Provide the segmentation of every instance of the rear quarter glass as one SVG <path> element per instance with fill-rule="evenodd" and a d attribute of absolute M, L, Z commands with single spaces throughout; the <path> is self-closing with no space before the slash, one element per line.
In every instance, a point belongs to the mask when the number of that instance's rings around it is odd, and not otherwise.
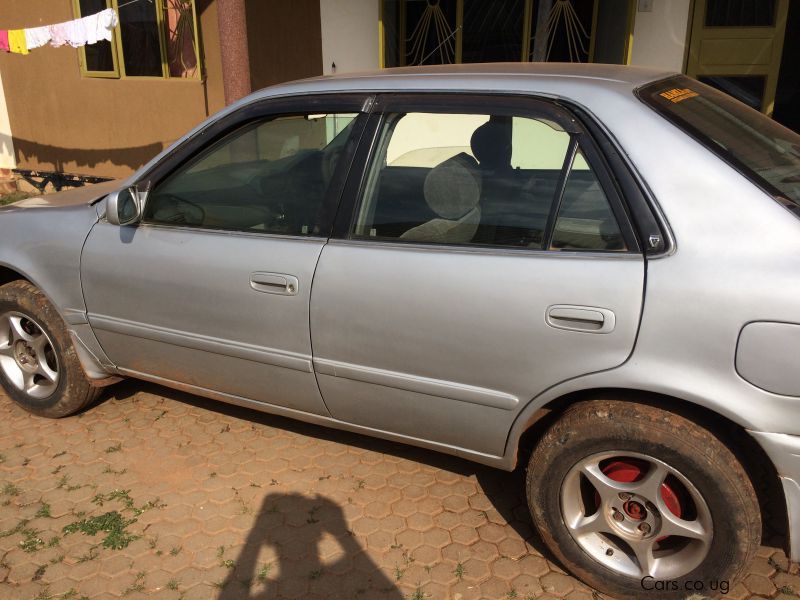
<path fill-rule="evenodd" d="M 639 98 L 687 134 L 699 142 L 796 214 L 800 215 L 800 135 L 784 127 L 768 117 L 722 92 L 685 76 L 676 76 L 640 87 L 636 92 Z"/>

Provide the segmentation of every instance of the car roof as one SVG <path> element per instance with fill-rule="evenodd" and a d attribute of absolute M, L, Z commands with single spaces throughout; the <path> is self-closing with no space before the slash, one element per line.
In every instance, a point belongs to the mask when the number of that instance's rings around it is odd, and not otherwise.
<path fill-rule="evenodd" d="M 484 63 L 390 68 L 386 69 L 321 76 L 287 83 L 264 89 L 250 96 L 271 96 L 286 93 L 341 91 L 348 89 L 364 91 L 385 91 L 418 89 L 433 90 L 468 89 L 472 90 L 531 89 L 538 83 L 549 89 L 557 88 L 559 83 L 568 84 L 581 83 L 597 87 L 634 89 L 650 82 L 678 74 L 668 70 L 622 65 L 576 63 L 520 62 L 516 63 Z M 498 89 L 498 82 L 502 80 L 502 87 Z"/>

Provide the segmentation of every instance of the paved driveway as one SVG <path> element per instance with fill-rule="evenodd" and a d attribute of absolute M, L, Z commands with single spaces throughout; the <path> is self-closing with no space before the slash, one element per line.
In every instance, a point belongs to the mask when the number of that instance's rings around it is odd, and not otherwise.
<path fill-rule="evenodd" d="M 476 598 L 509 599 L 545 598 L 592 599 L 594 594 L 550 561 L 532 530 L 522 493 L 522 473 L 507 474 L 442 455 L 218 404 L 148 384 L 128 381 L 107 391 L 102 402 L 79 416 L 59 421 L 31 417 L 0 396 L 0 597 L 34 599 L 104 597 L 369 599 Z M 790 573 L 783 551 L 764 545 L 746 580 L 729 591 L 728 598 L 788 596 L 800 591 L 800 577 Z"/>

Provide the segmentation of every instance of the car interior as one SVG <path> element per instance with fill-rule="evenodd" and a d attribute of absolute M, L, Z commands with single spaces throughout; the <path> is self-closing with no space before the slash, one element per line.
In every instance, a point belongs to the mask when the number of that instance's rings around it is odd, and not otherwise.
<path fill-rule="evenodd" d="M 387 151 L 399 124 L 408 114 L 387 115 L 359 212 L 354 237 L 428 243 L 467 244 L 544 249 L 551 208 L 561 200 L 549 250 L 625 250 L 625 244 L 603 190 L 579 150 L 569 166 L 562 196 L 558 198 L 570 134 L 559 130 L 564 147 L 556 149 L 546 164 L 512 164 L 512 154 L 522 152 L 518 119 L 506 116 L 482 116 L 480 125 L 459 134 L 468 145 L 426 146 L 421 142 L 403 156 L 389 161 Z M 149 194 L 145 215 L 147 222 L 300 236 L 319 234 L 327 189 L 354 122 L 352 118 L 331 136 L 327 115 L 309 115 L 276 119 L 239 130 L 169 177 Z"/>
<path fill-rule="evenodd" d="M 173 175 L 153 190 L 148 198 L 145 219 L 159 224 L 177 224 L 215 229 L 250 230 L 286 235 L 310 235 L 317 233 L 326 192 L 353 125 L 352 118 L 329 142 L 320 148 L 296 147 L 300 142 L 304 147 L 316 142 L 298 138 L 296 122 L 291 135 L 270 135 L 270 122 L 236 132 L 232 138 L 223 140 L 209 151 Z M 281 146 L 276 153 L 263 152 L 265 137 L 268 147 L 270 141 L 277 141 Z"/>
<path fill-rule="evenodd" d="M 469 147 L 447 146 L 445 151 L 453 155 L 432 166 L 408 166 L 408 160 L 388 161 L 386 155 L 392 132 L 404 115 L 400 114 L 388 122 L 383 143 L 372 165 L 380 165 L 379 171 L 368 185 L 356 227 L 356 237 L 461 244 L 482 244 L 496 246 L 543 248 L 546 227 L 563 168 L 525 168 L 512 166 L 512 119 L 508 117 L 491 117 L 472 132 Z M 625 244 L 602 188 L 580 153 L 579 153 L 569 171 L 550 249 L 625 250 Z M 424 156 L 442 158 L 428 149 Z"/>

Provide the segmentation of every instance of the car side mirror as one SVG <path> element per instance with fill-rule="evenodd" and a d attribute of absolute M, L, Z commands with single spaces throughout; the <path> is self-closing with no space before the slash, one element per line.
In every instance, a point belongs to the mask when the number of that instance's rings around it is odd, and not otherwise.
<path fill-rule="evenodd" d="M 127 225 L 138 221 L 141 215 L 141 211 L 138 197 L 138 193 L 135 187 L 130 187 L 114 192 L 108 195 L 106 202 L 106 217 L 109 223 L 116 225 Z"/>

